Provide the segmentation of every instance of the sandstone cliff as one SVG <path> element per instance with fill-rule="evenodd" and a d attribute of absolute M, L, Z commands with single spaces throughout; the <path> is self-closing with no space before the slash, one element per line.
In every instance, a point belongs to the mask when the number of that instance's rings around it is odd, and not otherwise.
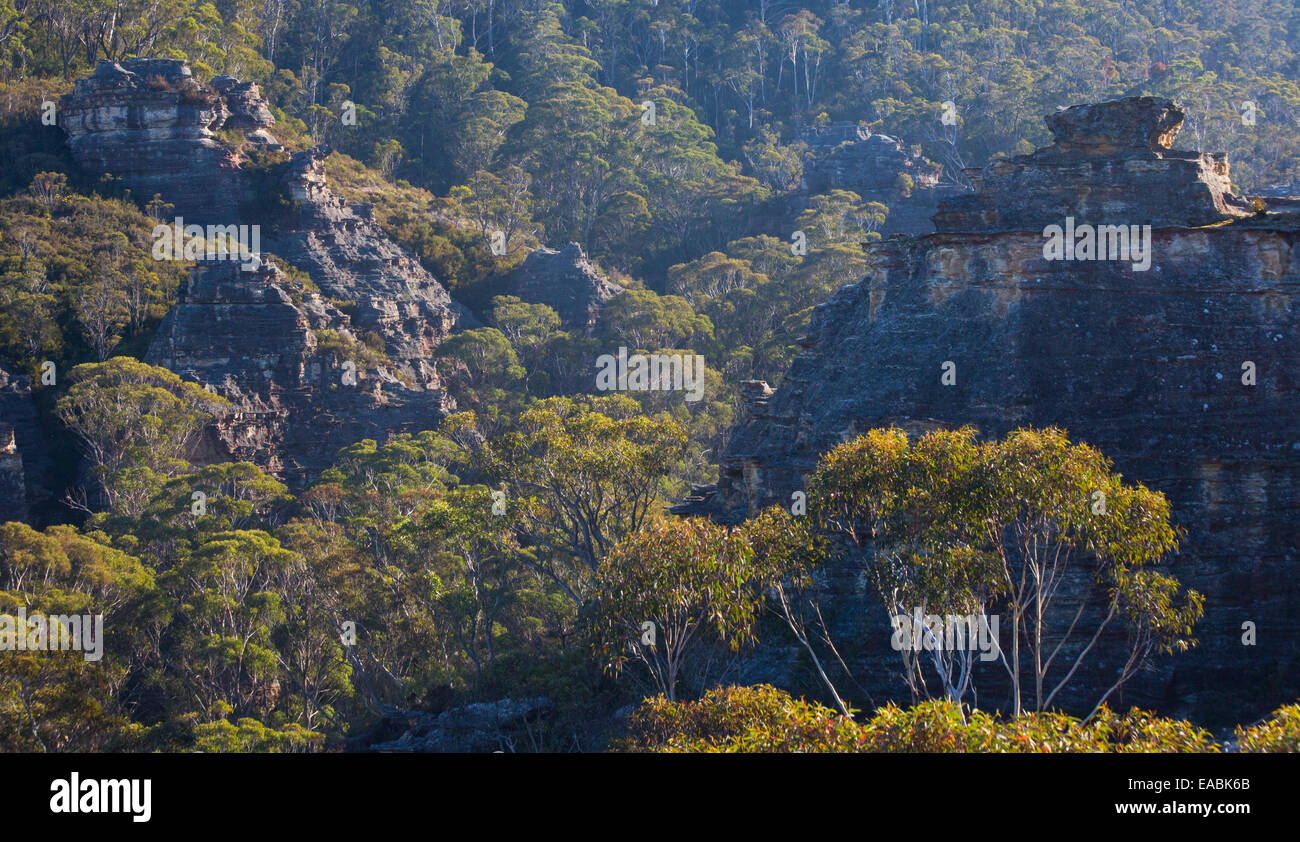
<path fill-rule="evenodd" d="M 340 344 L 360 350 L 349 318 L 314 292 L 297 289 L 271 263 L 249 273 L 234 262 L 215 261 L 198 264 L 159 329 L 145 360 L 205 385 L 232 402 L 232 409 L 217 418 L 197 459 L 203 462 L 246 460 L 259 464 L 298 486 L 329 465 L 337 449 L 364 438 L 384 439 L 389 432 L 432 429 L 448 408 L 443 392 L 411 386 L 399 372 L 385 365 L 350 359 Z M 322 348 L 321 335 L 333 338 L 335 347 Z"/>
<path fill-rule="evenodd" d="M 231 222 L 236 218 L 244 184 L 235 176 L 240 158 L 215 137 L 221 129 L 245 129 L 251 138 L 266 143 L 275 142 L 264 130 L 274 122 L 255 85 L 240 85 L 224 76 L 221 88 L 200 84 L 184 61 L 146 58 L 116 62 L 100 60 L 93 75 L 76 83 L 73 92 L 61 99 L 58 122 L 68 134 L 71 153 L 81 167 L 91 172 L 113 174 L 141 201 L 147 201 L 158 193 L 175 206 L 175 213 L 195 221 Z"/>
<path fill-rule="evenodd" d="M 33 394 L 30 378 L 0 369 L 0 478 L 0 521 L 17 520 L 41 522 L 51 496 L 50 481 L 54 468 L 46 433 Z"/>
<path fill-rule="evenodd" d="M 0 422 L 0 522 L 11 521 L 25 521 L 29 513 L 26 498 L 26 485 L 22 457 L 18 449 L 12 424 Z"/>
<path fill-rule="evenodd" d="M 944 203 L 936 217 L 939 233 L 917 238 L 894 238 L 869 248 L 870 273 L 817 308 L 800 354 L 774 395 L 762 384 L 751 384 L 751 414 L 731 438 L 717 489 L 704 489 L 682 508 L 734 521 L 773 503 L 787 504 L 821 454 L 842 440 L 873 427 L 897 425 L 913 431 L 972 423 L 986 436 L 1001 436 L 1018 426 L 1058 426 L 1107 453 L 1122 474 L 1166 493 L 1187 536 L 1172 569 L 1185 583 L 1207 595 L 1199 649 L 1158 663 L 1159 670 L 1132 683 L 1123 700 L 1205 718 L 1243 719 L 1300 696 L 1300 623 L 1295 614 L 1300 554 L 1300 387 L 1294 362 L 1300 357 L 1300 217 L 1281 199 L 1267 215 L 1247 217 L 1243 201 L 1228 192 L 1228 163 L 1221 157 L 1170 150 L 1183 116 L 1172 103 L 1143 99 L 1069 109 L 1047 119 L 1057 142 L 1033 155 L 991 165 L 979 181 L 981 192 Z M 1068 215 L 1081 223 L 1153 224 L 1151 267 L 1143 273 L 1124 261 L 1045 261 L 1043 226 L 1062 223 Z M 878 645 L 857 653 L 879 696 L 896 693 L 886 635 L 870 635 Z M 780 678 L 780 657 L 756 665 L 754 678 Z M 849 576 L 831 582 L 861 599 L 863 584 Z M 1257 624 L 1259 645 L 1242 645 L 1245 622 Z M 956 365 L 956 384 L 941 384 L 941 365 Z M 1257 373 L 1255 386 L 1242 383 L 1248 361 Z M 858 614 L 879 622 L 882 609 L 864 607 Z"/>
<path fill-rule="evenodd" d="M 232 401 L 234 409 L 215 424 L 200 460 L 249 459 L 298 485 L 330 462 L 337 448 L 365 437 L 383 438 L 388 431 L 433 428 L 452 405 L 443 394 L 432 359 L 439 344 L 458 326 L 476 323 L 427 270 L 390 240 L 371 218 L 368 206 L 350 206 L 328 187 L 324 167 L 328 146 L 299 151 L 268 171 L 273 183 L 256 180 L 245 167 L 249 161 L 216 138 L 217 131 L 243 131 L 246 139 L 266 149 L 280 149 L 267 130 L 274 120 L 256 85 L 224 76 L 200 84 L 183 61 L 137 59 L 116 63 L 104 61 L 62 101 L 62 119 L 75 159 L 87 170 L 118 175 L 141 201 L 159 193 L 187 223 L 258 226 L 262 248 L 308 274 L 320 294 L 290 282 L 270 264 L 250 273 L 233 262 L 199 263 L 155 337 L 146 358 L 210 387 Z M 341 382 L 348 349 L 359 353 L 368 341 L 379 361 L 354 360 L 356 384 Z M 334 347 L 320 353 L 316 335 L 323 330 Z M 284 199 L 287 205 L 263 202 L 259 191 Z"/>
<path fill-rule="evenodd" d="M 368 206 L 351 207 L 327 187 L 323 161 L 332 151 L 325 145 L 293 154 L 283 178 L 285 188 L 295 207 L 291 218 L 268 239 L 268 248 L 308 274 L 326 296 L 355 303 L 358 310 L 358 329 L 377 332 L 384 340 L 389 356 L 405 374 L 421 387 L 438 388 L 438 378 L 431 361 L 435 348 L 457 327 L 478 324 L 422 265 L 391 241 L 372 220 Z"/>
<path fill-rule="evenodd" d="M 1090 224 L 1148 224 L 1158 227 L 1206 225 L 1248 215 L 1247 203 L 1230 193 L 1229 170 L 1225 155 L 1173 150 L 1172 143 L 1182 125 L 1183 115 L 1171 101 L 1140 96 L 1099 106 L 1073 106 L 1045 118 L 1055 142 L 1029 155 L 994 162 L 984 168 L 966 170 L 976 191 L 953 198 L 942 205 L 934 220 L 938 232 L 980 232 L 1010 230 L 1041 230 L 1045 225 L 1060 224 L 1067 215 Z"/>

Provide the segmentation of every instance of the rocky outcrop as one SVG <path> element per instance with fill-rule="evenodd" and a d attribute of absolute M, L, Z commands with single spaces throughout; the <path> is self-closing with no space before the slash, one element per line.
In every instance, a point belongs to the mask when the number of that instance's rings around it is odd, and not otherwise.
<path fill-rule="evenodd" d="M 329 147 L 316 147 L 288 156 L 271 154 L 253 176 L 246 157 L 218 140 L 217 131 L 242 131 L 251 145 L 276 152 L 280 146 L 267 131 L 274 119 L 256 86 L 224 75 L 200 84 L 184 62 L 154 59 L 101 62 L 92 77 L 79 81 L 63 102 L 62 119 L 74 156 L 84 168 L 121 177 L 141 200 L 158 193 L 188 224 L 247 225 L 260 236 L 249 248 L 276 255 L 310 276 L 320 295 L 289 282 L 270 265 L 248 273 L 232 262 L 200 263 L 155 338 L 147 358 L 208 386 L 233 401 L 234 410 L 218 422 L 200 459 L 247 458 L 297 484 L 328 463 L 337 448 L 367 436 L 380 439 L 393 430 L 433 428 L 448 408 L 433 361 L 438 346 L 456 327 L 476 322 L 417 261 L 392 242 L 372 219 L 367 205 L 351 206 L 328 187 L 324 167 Z M 340 343 L 356 350 L 366 345 L 383 363 L 357 365 L 355 385 L 342 385 Z M 329 352 L 318 351 L 316 337 L 319 331 L 332 331 Z"/>
<path fill-rule="evenodd" d="M 1049 225 L 1062 225 L 1067 215 L 1090 224 L 1147 224 L 1157 227 L 1202 226 L 1245 216 L 1249 213 L 1247 202 L 1231 194 L 1226 155 L 1173 150 L 1172 143 L 1183 123 L 1183 113 L 1169 100 L 1143 97 L 1091 105 L 1076 105 L 1045 118 L 1055 142 L 1029 155 L 993 162 L 984 168 L 965 170 L 976 190 L 945 202 L 933 219 L 939 232 L 975 232 L 1017 230 L 1040 230 Z"/>
<path fill-rule="evenodd" d="M 295 288 L 272 263 L 247 272 L 235 261 L 210 261 L 196 266 L 155 336 L 145 360 L 203 384 L 232 402 L 232 408 L 218 416 L 196 460 L 202 462 L 252 460 L 297 487 L 329 465 L 337 449 L 364 438 L 382 439 L 391 432 L 413 432 L 434 427 L 449 408 L 443 393 L 411 383 L 400 369 L 381 363 L 367 365 L 365 347 L 356 337 L 351 319 L 315 292 Z"/>
<path fill-rule="evenodd" d="M 367 751 L 388 753 L 460 753 L 511 752 L 515 750 L 537 750 L 529 742 L 528 725 L 547 712 L 553 705 L 544 697 L 518 699 L 507 699 L 489 703 L 476 703 L 434 714 L 421 711 L 406 711 L 391 713 L 375 728 L 376 734 L 387 735 L 400 730 L 400 736 L 368 744 Z"/>
<path fill-rule="evenodd" d="M 78 81 L 71 93 L 61 99 L 58 121 L 68 134 L 71 153 L 80 166 L 91 172 L 113 174 L 143 202 L 158 194 L 175 206 L 175 213 L 195 221 L 231 222 L 236 219 L 245 184 L 235 176 L 241 162 L 237 153 L 216 138 L 215 133 L 227 128 L 257 132 L 260 141 L 273 120 L 255 85 L 224 82 L 220 87 L 198 83 L 185 61 L 141 58 L 116 62 L 100 60 L 92 77 Z"/>
<path fill-rule="evenodd" d="M 1291 212 L 1242 217 L 1240 199 L 1227 192 L 1227 163 L 1219 156 L 1167 152 L 1182 118 L 1172 103 L 1140 99 L 1072 108 L 1048 119 L 1058 142 L 1030 156 L 994 165 L 979 194 L 953 199 L 935 217 L 941 232 L 918 238 L 897 238 L 869 247 L 870 272 L 817 308 L 797 359 L 774 394 L 751 387 L 752 414 L 732 435 L 716 489 L 697 489 L 683 510 L 735 521 L 774 503 L 787 505 L 821 455 L 844 439 L 875 427 L 897 425 L 916 433 L 939 426 L 975 425 L 985 436 L 999 437 L 1019 426 L 1059 426 L 1113 458 L 1117 471 L 1168 495 L 1176 522 L 1188 531 L 1171 570 L 1207 598 L 1198 649 L 1159 661 L 1157 669 L 1132 682 L 1121 700 L 1213 721 L 1245 719 L 1300 696 L 1300 621 L 1295 614 L 1300 557 L 1300 377 L 1300 215 Z M 1070 215 L 1080 223 L 1152 224 L 1151 265 L 1145 272 L 1122 260 L 1046 260 L 1043 227 Z M 898 691 L 886 635 L 872 635 L 876 648 L 858 653 L 877 703 Z M 827 587 L 862 599 L 863 582 L 832 576 Z M 1244 622 L 1259 629 L 1259 646 L 1242 645 Z M 940 381 L 946 362 L 955 364 L 955 385 Z"/>
<path fill-rule="evenodd" d="M 422 265 L 390 240 L 372 219 L 368 205 L 351 207 L 327 187 L 323 161 L 332 153 L 328 146 L 318 146 L 292 155 L 283 183 L 296 211 L 268 240 L 268 248 L 311 276 L 326 296 L 354 303 L 358 309 L 357 330 L 375 332 L 383 338 L 390 358 L 405 375 L 426 388 L 438 387 L 438 375 L 431 361 L 436 347 L 456 328 L 478 324 Z"/>
<path fill-rule="evenodd" d="M 879 202 L 889 206 L 890 212 L 880 232 L 884 236 L 900 233 L 917 235 L 934 231 L 931 220 L 940 200 L 962 192 L 954 185 L 941 183 L 943 166 L 905 149 L 901 141 L 888 135 L 873 132 L 865 124 L 837 123 L 808 131 L 799 137 L 807 146 L 802 189 L 809 195 L 840 189 L 854 192 L 869 202 Z"/>
<path fill-rule="evenodd" d="M 50 499 L 50 481 L 54 468 L 44 424 L 34 399 L 30 378 L 0 369 L 0 522 L 11 520 L 39 522 Z"/>
<path fill-rule="evenodd" d="M 220 94 L 227 109 L 227 115 L 221 128 L 251 131 L 266 128 L 274 124 L 274 119 L 269 107 L 255 84 L 251 82 L 242 82 L 231 76 L 221 75 L 213 78 L 210 82 L 210 87 Z"/>
<path fill-rule="evenodd" d="M 588 331 L 593 328 L 606 301 L 624 290 L 621 286 L 610 281 L 593 266 L 579 245 L 571 242 L 561 250 L 542 248 L 533 251 L 506 279 L 502 294 L 515 296 L 527 302 L 548 305 L 558 313 L 564 328 Z"/>
<path fill-rule="evenodd" d="M 327 297 L 356 303 L 358 332 L 373 331 L 384 339 L 390 359 L 405 375 L 424 387 L 437 388 L 437 376 L 430 362 L 434 349 L 461 320 L 472 321 L 431 274 L 385 235 L 370 217 L 367 206 L 351 207 L 327 187 L 324 164 L 330 148 L 316 147 L 293 155 L 284 168 L 282 183 L 276 186 L 295 207 L 290 219 L 255 218 L 255 187 L 242 169 L 246 159 L 214 138 L 218 130 L 241 130 L 258 145 L 278 147 L 265 130 L 274 120 L 256 85 L 226 76 L 215 77 L 208 85 L 197 82 L 184 61 L 137 59 L 117 63 L 101 61 L 92 77 L 79 81 L 63 102 L 64 124 L 74 156 L 84 168 L 121 177 L 141 200 L 158 193 L 187 223 L 259 225 L 263 247 L 309 274 Z"/>

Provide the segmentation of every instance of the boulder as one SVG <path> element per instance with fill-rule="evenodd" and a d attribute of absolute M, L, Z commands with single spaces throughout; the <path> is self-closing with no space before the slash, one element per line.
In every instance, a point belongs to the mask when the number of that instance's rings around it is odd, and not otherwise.
<path fill-rule="evenodd" d="M 399 711 L 388 714 L 378 730 L 401 730 L 401 737 L 369 745 L 368 751 L 391 753 L 479 753 L 514 750 L 516 746 L 527 747 L 527 725 L 550 709 L 551 701 L 543 697 L 516 700 L 508 698 L 489 703 L 477 703 L 451 709 L 436 715 L 420 711 Z"/>
<path fill-rule="evenodd" d="M 527 302 L 548 305 L 557 312 L 565 329 L 590 331 L 594 326 L 604 303 L 622 291 L 622 286 L 612 282 L 597 270 L 577 243 L 570 243 L 560 250 L 541 248 L 531 252 L 522 264 L 510 273 L 503 288 L 503 294 L 516 296 Z"/>

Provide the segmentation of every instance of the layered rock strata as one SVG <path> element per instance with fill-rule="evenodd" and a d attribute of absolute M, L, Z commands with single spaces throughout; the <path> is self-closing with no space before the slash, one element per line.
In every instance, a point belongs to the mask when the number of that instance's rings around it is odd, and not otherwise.
<path fill-rule="evenodd" d="M 736 521 L 774 503 L 787 505 L 823 453 L 845 439 L 875 427 L 898 425 L 912 432 L 973 423 L 984 436 L 999 437 L 1019 426 L 1058 426 L 1102 450 L 1125 477 L 1166 493 L 1186 536 L 1170 570 L 1207 599 L 1197 649 L 1159 662 L 1118 699 L 1212 721 L 1246 720 L 1300 696 L 1300 568 L 1300 253 L 1300 215 L 1278 211 L 1244 217 L 1241 200 L 1227 191 L 1228 165 L 1220 157 L 1168 152 L 1183 115 L 1169 102 L 1140 99 L 1070 109 L 1047 119 L 1057 139 L 1053 146 L 1003 166 L 978 194 L 949 201 L 935 218 L 941 232 L 915 239 L 898 237 L 869 248 L 870 272 L 817 308 L 800 353 L 775 393 L 753 387 L 748 418 L 733 433 L 716 489 L 699 489 L 681 510 Z M 1082 224 L 1152 225 L 1150 269 L 1141 272 L 1125 260 L 1046 260 L 1044 226 L 1062 224 L 1067 215 Z M 876 700 L 902 692 L 881 607 L 871 605 L 861 578 L 843 574 L 826 584 L 862 604 L 841 614 L 842 631 L 869 641 L 855 654 Z M 1080 700 L 1109 677 L 1102 658 L 1080 677 Z M 784 668 L 777 656 L 755 662 L 755 678 L 780 678 Z M 1258 631 L 1257 645 L 1242 644 L 1246 622 Z M 955 385 L 941 380 L 947 362 L 955 367 Z"/>
<path fill-rule="evenodd" d="M 202 462 L 250 460 L 285 478 L 292 485 L 300 485 L 329 465 L 338 449 L 363 438 L 384 439 L 388 433 L 432 429 L 449 408 L 442 392 L 410 386 L 403 374 L 382 364 L 370 367 L 333 348 L 322 348 L 322 335 L 358 347 L 350 318 L 314 292 L 295 288 L 272 263 L 247 272 L 237 262 L 213 261 L 196 265 L 178 300 L 161 325 L 145 359 L 204 385 L 231 401 L 232 409 L 219 415 L 196 458 Z"/>
<path fill-rule="evenodd" d="M 329 146 L 319 146 L 293 154 L 282 181 L 296 211 L 268 240 L 269 249 L 309 275 L 326 296 L 355 303 L 358 311 L 357 326 L 360 331 L 374 331 L 383 338 L 390 358 L 414 382 L 426 388 L 438 388 L 439 380 L 431 360 L 438 345 L 457 327 L 477 325 L 470 313 L 453 301 L 444 287 L 416 260 L 391 241 L 373 220 L 368 205 L 350 206 L 327 186 L 323 162 L 331 153 Z"/>
<path fill-rule="evenodd" d="M 233 402 L 232 413 L 218 420 L 202 459 L 248 458 L 297 484 L 328 463 L 336 448 L 364 437 L 381 438 L 391 430 L 433 428 L 449 408 L 433 360 L 439 345 L 458 326 L 476 324 L 432 275 L 384 234 L 365 205 L 351 206 L 327 186 L 324 163 L 330 148 L 321 146 L 265 162 L 254 179 L 245 156 L 216 134 L 237 131 L 253 144 L 277 153 L 271 110 L 255 85 L 222 75 L 200 84 L 184 62 L 154 59 L 101 62 L 92 77 L 80 81 L 62 103 L 62 119 L 74 156 L 85 169 L 115 175 L 143 201 L 158 193 L 187 224 L 251 226 L 259 235 L 251 250 L 272 253 L 310 276 L 320 295 L 289 282 L 268 264 L 251 273 L 223 261 L 198 265 L 155 338 L 146 358 L 215 389 Z M 338 348 L 323 356 L 315 351 L 318 331 L 331 331 L 334 344 L 368 345 L 385 360 L 378 366 L 358 366 L 355 387 L 340 384 Z"/>
<path fill-rule="evenodd" d="M 174 206 L 176 214 L 193 219 L 226 223 L 237 217 L 244 185 L 235 175 L 241 162 L 236 152 L 218 140 L 215 133 L 227 128 L 258 132 L 257 140 L 271 137 L 264 132 L 274 121 L 256 86 L 228 79 L 220 87 L 198 83 L 185 61 L 143 58 L 116 62 L 101 59 L 91 77 L 80 80 L 60 102 L 58 122 L 68 134 L 70 151 L 83 169 L 120 178 L 139 201 L 148 201 L 157 193 Z"/>
<path fill-rule="evenodd" d="M 1147 224 L 1158 227 L 1207 225 L 1249 215 L 1247 202 L 1231 194 L 1228 163 L 1225 155 L 1173 150 L 1172 145 L 1183 122 L 1183 114 L 1172 102 L 1151 97 L 1138 97 L 1100 105 L 1077 105 L 1048 116 L 1046 122 L 1055 142 L 1031 154 L 993 162 L 986 167 L 965 170 L 976 191 L 946 200 L 933 219 L 938 232 L 982 232 L 1008 230 L 1039 230 L 1071 216 L 1090 224 Z"/>

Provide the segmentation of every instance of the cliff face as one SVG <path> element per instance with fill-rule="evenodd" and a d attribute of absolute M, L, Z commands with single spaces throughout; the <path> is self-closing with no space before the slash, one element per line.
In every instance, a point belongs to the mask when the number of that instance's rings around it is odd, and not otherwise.
<path fill-rule="evenodd" d="M 26 495 L 26 485 L 22 457 L 18 449 L 12 424 L 0 422 L 0 521 L 25 521 L 28 514 Z"/>
<path fill-rule="evenodd" d="M 267 242 L 270 250 L 309 274 L 325 295 L 357 304 L 359 330 L 376 332 L 383 338 L 389 357 L 408 377 L 424 388 L 438 388 L 439 382 L 431 360 L 435 349 L 456 327 L 477 325 L 474 320 L 424 267 L 391 241 L 372 220 L 367 206 L 351 207 L 327 187 L 323 161 L 332 151 L 326 146 L 318 146 L 292 155 L 283 183 L 295 206 L 294 218 Z"/>
<path fill-rule="evenodd" d="M 787 504 L 823 452 L 863 430 L 893 424 L 914 431 L 973 423 L 985 436 L 999 437 L 1018 426 L 1058 426 L 1107 453 L 1123 476 L 1164 492 L 1187 535 L 1171 571 L 1207 597 L 1197 650 L 1158 662 L 1156 671 L 1132 683 L 1122 700 L 1214 720 L 1217 716 L 1247 718 L 1300 695 L 1300 623 L 1295 614 L 1300 554 L 1300 387 L 1295 366 L 1300 350 L 1300 216 L 1287 210 L 1242 219 L 1241 200 L 1227 192 L 1227 163 L 1221 158 L 1168 150 L 1182 117 L 1170 102 L 1133 100 L 1073 109 L 1048 119 L 1057 139 L 1053 147 L 991 168 L 980 193 L 949 201 L 935 218 L 941 233 L 886 241 L 870 248 L 871 272 L 818 308 L 800 354 L 774 395 L 755 385 L 750 417 L 736 430 L 723 461 L 720 483 L 684 508 L 735 521 L 773 503 Z M 1044 225 L 1062 225 L 1068 215 L 1080 223 L 1153 224 L 1150 269 L 1137 272 L 1127 260 L 1044 260 Z M 883 675 L 891 658 L 886 635 L 873 635 L 884 649 L 859 653 L 879 694 L 898 692 Z M 1259 629 L 1259 645 L 1242 645 L 1243 622 Z M 955 363 L 956 385 L 941 384 L 942 365 Z M 1245 363 L 1253 363 L 1255 386 L 1243 382 Z"/>
<path fill-rule="evenodd" d="M 301 290 L 268 264 L 248 272 L 234 262 L 199 263 L 158 332 L 145 359 L 203 383 L 232 401 L 234 410 L 216 421 L 199 460 L 249 459 L 299 485 L 331 462 L 335 449 L 365 437 L 382 439 L 389 431 L 433 428 L 449 408 L 432 361 L 438 345 L 458 326 L 475 322 L 417 261 L 393 243 L 372 220 L 367 206 L 350 206 L 328 187 L 323 165 L 330 148 L 316 147 L 291 155 L 276 184 L 253 184 L 242 157 L 216 140 L 213 132 L 239 130 L 251 142 L 273 149 L 281 148 L 267 130 L 274 120 L 256 85 L 221 75 L 201 85 L 181 61 L 141 59 L 100 63 L 93 77 L 78 82 L 61 107 L 71 149 L 82 167 L 121 177 L 140 200 L 159 193 L 187 223 L 259 226 L 261 247 L 310 275 L 322 294 Z M 386 359 L 371 366 L 355 359 L 355 383 L 343 383 L 344 350 L 318 348 L 318 330 L 355 350 L 366 340 Z M 292 212 L 261 219 L 255 190 L 275 190 L 292 202 Z M 348 316 L 326 300 L 346 301 L 356 309 Z"/>
<path fill-rule="evenodd" d="M 40 414 L 33 396 L 30 378 L 0 369 L 0 438 L 0 522 L 11 520 L 40 520 L 50 499 L 49 479 L 54 467 Z"/>
<path fill-rule="evenodd" d="M 326 331 L 355 342 L 350 319 L 315 293 L 294 289 L 273 265 L 267 264 L 255 271 L 243 271 L 236 262 L 216 261 L 198 264 L 160 328 L 145 359 L 207 386 L 232 402 L 232 409 L 217 418 L 197 459 L 203 461 L 247 460 L 257 463 L 297 486 L 330 464 L 337 449 L 364 438 L 383 439 L 388 432 L 433 428 L 447 409 L 442 392 L 415 387 L 388 366 L 367 367 L 363 361 L 349 367 L 342 354 L 322 346 L 317 331 Z"/>
<path fill-rule="evenodd" d="M 184 61 L 159 59 L 132 59 L 117 63 L 101 59 L 91 77 L 80 80 L 60 104 L 59 122 L 68 134 L 70 150 L 80 166 L 89 171 L 118 176 L 140 201 L 147 201 L 156 193 L 175 206 L 175 214 L 191 218 L 227 222 L 237 216 L 242 184 L 234 175 L 240 165 L 237 155 L 214 138 L 221 129 L 244 129 L 257 142 L 275 142 L 264 130 L 274 122 L 255 85 L 240 85 L 225 76 L 221 88 L 199 84 Z"/>

